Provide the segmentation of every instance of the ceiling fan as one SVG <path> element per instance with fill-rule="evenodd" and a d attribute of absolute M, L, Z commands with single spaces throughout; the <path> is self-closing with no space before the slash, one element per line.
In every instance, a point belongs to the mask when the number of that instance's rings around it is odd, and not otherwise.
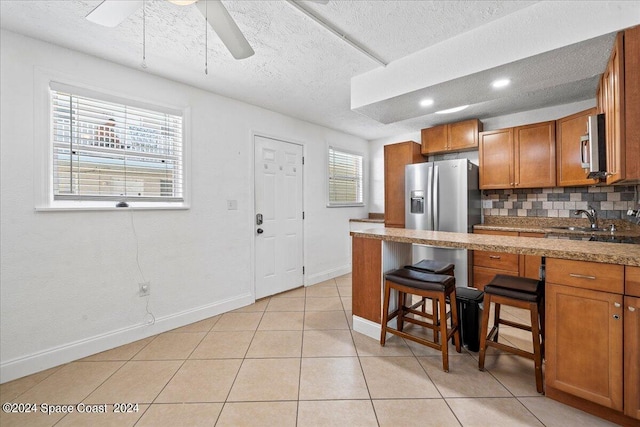
<path fill-rule="evenodd" d="M 195 3 L 199 10 L 235 59 L 243 59 L 254 55 L 254 51 L 225 7 L 220 0 L 167 0 L 174 4 L 184 6 Z M 104 0 L 86 16 L 86 20 L 108 27 L 115 27 L 140 8 L 145 0 L 132 0 L 128 1 L 114 0 Z M 309 0 L 317 3 L 326 4 L 329 0 Z"/>

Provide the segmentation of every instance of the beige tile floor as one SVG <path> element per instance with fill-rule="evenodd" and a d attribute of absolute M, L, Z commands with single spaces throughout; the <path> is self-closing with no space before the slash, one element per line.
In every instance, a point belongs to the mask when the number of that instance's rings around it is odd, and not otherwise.
<path fill-rule="evenodd" d="M 536 394 L 532 361 L 489 349 L 484 373 L 477 370 L 477 353 L 465 351 L 458 355 L 451 346 L 450 373 L 443 373 L 439 352 L 393 336 L 384 348 L 376 341 L 351 330 L 351 277 L 347 275 L 306 288 L 302 288 L 261 300 L 250 306 L 1 385 L 0 398 L 2 402 L 107 405 L 107 413 L 33 414 L 0 414 L 0 426 L 336 426 L 603 426 L 612 424 Z M 525 348 L 531 347 L 527 332 L 503 327 L 501 339 Z M 137 403 L 137 411 L 117 414 L 112 412 L 114 402 Z M 504 307 L 502 312 L 514 319 L 526 319 L 526 313 Z"/>

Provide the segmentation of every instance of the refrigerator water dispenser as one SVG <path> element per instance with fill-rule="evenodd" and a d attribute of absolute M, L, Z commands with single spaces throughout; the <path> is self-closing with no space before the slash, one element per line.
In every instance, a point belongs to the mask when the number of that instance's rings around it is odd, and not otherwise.
<path fill-rule="evenodd" d="M 410 210 L 411 214 L 424 214 L 424 191 L 411 191 Z"/>

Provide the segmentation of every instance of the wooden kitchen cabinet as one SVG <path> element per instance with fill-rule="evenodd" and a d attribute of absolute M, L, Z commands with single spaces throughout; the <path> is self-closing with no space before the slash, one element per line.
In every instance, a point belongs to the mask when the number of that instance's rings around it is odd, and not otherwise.
<path fill-rule="evenodd" d="M 624 373 L 625 377 L 624 388 L 624 413 L 628 416 L 640 420 L 640 267 L 634 267 L 626 266 L 625 271 L 624 328 Z"/>
<path fill-rule="evenodd" d="M 556 158 L 555 121 L 551 121 L 510 128 L 485 132 L 481 132 L 479 138 L 479 165 L 480 189 L 535 188 L 552 187 L 556 185 Z"/>
<path fill-rule="evenodd" d="M 514 159 L 513 140 L 513 129 L 505 129 L 483 132 L 479 136 L 479 183 L 480 189 L 499 189 L 512 188 L 514 183 L 513 176 Z"/>
<path fill-rule="evenodd" d="M 581 149 L 580 141 L 582 136 L 587 134 L 587 126 L 588 116 L 596 114 L 596 109 L 594 108 L 556 120 L 556 144 L 557 166 L 557 184 L 559 187 L 570 186 L 578 186 L 593 185 L 598 183 L 598 179 L 588 179 L 586 170 L 582 168 Z"/>
<path fill-rule="evenodd" d="M 405 165 L 424 162 L 425 160 L 420 151 L 421 145 L 413 141 L 407 141 L 384 146 L 384 175 L 385 197 L 385 227 L 391 227 L 404 228 L 405 224 Z"/>
<path fill-rule="evenodd" d="M 423 155 L 427 155 L 457 151 L 474 150 L 478 148 L 478 135 L 482 130 L 482 124 L 477 118 L 460 122 L 435 126 L 431 128 L 422 129 L 421 134 L 421 140 L 422 144 L 421 151 Z"/>
<path fill-rule="evenodd" d="M 617 411 L 623 411 L 623 305 L 624 267 L 619 265 L 563 260 L 548 258 L 546 262 L 546 280 L 545 293 L 546 315 L 545 354 L 546 363 L 545 378 L 548 395 L 554 396 L 555 389 Z"/>
<path fill-rule="evenodd" d="M 624 392 L 625 400 L 624 404 L 625 408 L 625 414 L 633 418 L 640 420 L 640 298 L 636 297 L 624 296 L 624 303 L 625 310 L 624 315 L 624 371 L 625 375 Z"/>
<path fill-rule="evenodd" d="M 501 274 L 538 279 L 541 262 L 541 256 L 523 255 L 485 251 L 473 251 L 473 273 L 472 284 L 476 289 L 483 290 L 485 285 L 489 283 L 496 274 Z M 544 237 L 544 233 L 532 233 L 505 231 L 479 230 L 475 230 L 474 234 L 484 234 L 510 236 L 533 237 L 539 238 Z"/>
<path fill-rule="evenodd" d="M 607 184 L 629 181 L 635 181 L 640 179 L 640 122 L 638 118 L 640 114 L 640 26 L 636 26 L 618 34 L 612 50 L 610 58 L 597 90 L 597 112 L 605 114 L 606 129 L 605 133 L 607 154 L 607 170 L 610 174 L 606 179 Z"/>
<path fill-rule="evenodd" d="M 542 263 L 542 257 L 533 255 L 520 255 L 520 261 L 519 276 L 534 279 L 540 279 L 540 267 Z M 519 236 L 522 237 L 545 238 L 545 233 L 539 233 L 519 232 Z"/>

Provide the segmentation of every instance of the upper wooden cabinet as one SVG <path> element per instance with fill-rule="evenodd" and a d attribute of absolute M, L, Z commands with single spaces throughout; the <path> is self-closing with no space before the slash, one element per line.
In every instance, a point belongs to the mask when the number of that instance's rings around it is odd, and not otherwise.
<path fill-rule="evenodd" d="M 512 128 L 483 132 L 479 136 L 479 163 L 480 189 L 530 188 L 552 187 L 556 185 L 555 121 L 550 121 Z"/>
<path fill-rule="evenodd" d="M 393 227 L 404 228 L 405 224 L 405 200 L 404 196 L 405 188 L 405 165 L 424 162 L 425 160 L 420 151 L 421 145 L 413 141 L 407 141 L 384 146 L 384 173 L 385 195 L 385 227 Z"/>
<path fill-rule="evenodd" d="M 581 149 L 580 140 L 582 136 L 587 134 L 587 126 L 588 116 L 596 114 L 596 109 L 592 108 L 560 119 L 556 121 L 556 144 L 557 166 L 557 185 L 561 187 L 566 186 L 580 186 L 597 184 L 599 180 L 587 178 L 587 172 L 582 168 Z"/>
<path fill-rule="evenodd" d="M 441 125 L 430 128 L 422 129 L 421 133 L 422 147 L 422 155 L 428 155 L 456 151 L 460 151 L 473 150 L 478 148 L 478 133 L 482 131 L 482 124 L 477 118 L 465 121 Z"/>
<path fill-rule="evenodd" d="M 607 185 L 619 182 L 640 180 L 640 122 L 638 118 L 640 114 L 640 26 L 636 26 L 618 34 L 606 69 L 601 78 L 597 93 L 597 112 L 605 114 L 606 126 L 605 134 L 607 151 L 607 171 L 611 174 L 606 178 Z"/>

